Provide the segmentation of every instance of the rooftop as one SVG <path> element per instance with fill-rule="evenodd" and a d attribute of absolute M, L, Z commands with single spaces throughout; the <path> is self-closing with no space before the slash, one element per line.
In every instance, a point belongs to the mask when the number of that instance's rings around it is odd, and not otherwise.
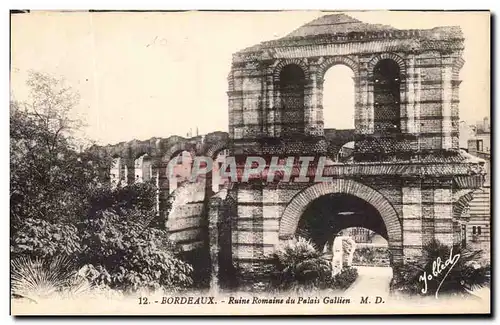
<path fill-rule="evenodd" d="M 357 19 L 351 17 L 345 14 L 334 14 L 330 15 L 326 15 L 316 19 L 300 27 L 283 38 L 288 38 L 312 36 L 333 34 L 351 32 L 389 31 L 397 30 L 394 27 L 386 25 L 372 24 L 365 23 Z"/>
<path fill-rule="evenodd" d="M 343 14 L 331 14 L 320 17 L 300 27 L 283 37 L 275 40 L 266 41 L 239 51 L 238 53 L 258 52 L 262 50 L 277 47 L 299 46 L 315 44 L 354 42 L 364 42 L 380 40 L 397 39 L 410 39 L 422 41 L 421 48 L 430 48 L 448 46 L 457 47 L 463 40 L 463 35 L 459 26 L 436 27 L 431 29 L 422 29 L 400 30 L 388 25 L 366 23 L 342 13 Z M 445 43 L 451 43 L 446 46 Z"/>

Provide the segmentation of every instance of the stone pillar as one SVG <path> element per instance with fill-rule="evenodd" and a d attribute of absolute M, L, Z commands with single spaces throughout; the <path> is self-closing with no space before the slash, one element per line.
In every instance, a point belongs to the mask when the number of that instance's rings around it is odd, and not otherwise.
<path fill-rule="evenodd" d="M 122 186 L 126 186 L 128 183 L 128 167 L 126 161 L 127 160 L 120 159 L 120 177 L 119 181 Z"/>
<path fill-rule="evenodd" d="M 373 124 L 371 127 L 369 119 L 373 114 L 373 84 L 370 80 L 369 74 L 366 61 L 360 65 L 359 75 L 357 76 L 356 91 L 357 95 L 356 96 L 355 127 L 357 133 L 362 134 L 371 134 L 373 131 Z"/>
<path fill-rule="evenodd" d="M 460 147 L 459 138 L 459 98 L 460 96 L 459 91 L 459 87 L 461 83 L 459 76 L 460 71 L 465 61 L 461 57 L 461 53 L 457 53 L 457 57 L 455 57 L 453 68 L 452 87 L 452 110 L 451 114 L 452 118 L 452 146 L 455 150 Z"/>
<path fill-rule="evenodd" d="M 415 63 L 416 59 L 414 54 L 410 54 L 406 60 L 407 72 L 405 83 L 406 83 L 406 102 L 401 96 L 402 106 L 401 104 L 402 110 L 401 114 L 402 122 L 401 129 L 402 133 L 407 133 L 414 134 L 418 133 L 418 126 L 420 122 L 417 117 L 416 95 L 417 81 L 415 69 Z"/>
<path fill-rule="evenodd" d="M 120 183 L 122 170 L 121 163 L 121 158 L 114 158 L 110 169 L 110 179 L 111 187 L 115 187 Z"/>
<path fill-rule="evenodd" d="M 317 104 L 316 100 L 317 94 L 316 85 L 317 85 L 315 69 L 312 67 L 310 67 L 309 79 L 306 79 L 306 84 L 304 88 L 304 134 L 310 135 L 314 133 L 314 129 L 315 125 L 313 124 L 315 119 L 314 112 L 318 109 L 316 108 Z"/>
<path fill-rule="evenodd" d="M 273 72 L 272 67 L 268 67 L 266 70 L 265 80 L 266 86 L 265 98 L 266 114 L 264 117 L 266 119 L 264 132 L 270 137 L 275 137 L 275 114 L 276 106 L 274 94 L 275 92 L 275 87 L 273 77 Z"/>
<path fill-rule="evenodd" d="M 434 191 L 434 238 L 443 244 L 448 245 L 453 245 L 453 205 L 452 192 L 451 188 L 436 188 Z"/>
<path fill-rule="evenodd" d="M 126 178 L 125 176 L 126 183 L 127 185 L 132 184 L 134 184 L 136 180 L 135 169 L 135 159 L 131 158 L 128 158 L 124 161 L 126 161 Z"/>
<path fill-rule="evenodd" d="M 209 224 L 208 228 L 209 234 L 209 245 L 211 274 L 210 277 L 210 291 L 217 294 L 220 289 L 220 285 L 219 280 L 220 280 L 219 271 L 219 233 L 218 229 L 222 213 L 221 209 L 222 201 L 220 197 L 214 197 L 209 199 L 209 209 L 208 216 Z"/>
<path fill-rule="evenodd" d="M 414 116 L 415 124 L 413 125 L 414 129 L 413 130 L 415 134 L 419 134 L 421 125 L 420 123 L 421 115 L 421 108 L 420 104 L 421 98 L 422 81 L 421 74 L 421 68 L 419 67 L 414 67 L 414 89 L 415 93 L 414 102 Z"/>
<path fill-rule="evenodd" d="M 229 135 L 231 139 L 241 139 L 243 136 L 243 99 L 242 92 L 243 74 L 240 70 L 233 67 L 232 74 L 232 78 L 233 82 L 230 86 L 228 93 L 229 115 Z"/>
<path fill-rule="evenodd" d="M 416 182 L 411 182 L 402 187 L 402 212 L 403 244 L 403 252 L 405 260 L 411 260 L 421 255 L 422 245 L 422 193 L 420 184 Z"/>
<path fill-rule="evenodd" d="M 156 202 L 155 207 L 156 215 L 159 216 L 160 210 L 160 199 L 159 180 L 159 172 L 160 168 L 158 164 L 159 163 L 156 163 L 151 165 L 151 177 L 154 181 L 156 188 L 156 195 L 155 200 Z"/>
<path fill-rule="evenodd" d="M 158 196 L 158 207 L 160 218 L 165 222 L 166 222 L 168 211 L 167 212 L 168 204 L 168 199 L 170 194 L 169 189 L 170 191 L 169 184 L 169 177 L 167 169 L 167 163 L 159 165 L 157 170 Z"/>
<path fill-rule="evenodd" d="M 448 55 L 443 55 L 442 60 L 441 74 L 442 84 L 442 94 L 441 98 L 442 108 L 442 149 L 451 149 L 453 144 L 452 141 L 452 76 L 452 72 L 453 58 Z"/>
<path fill-rule="evenodd" d="M 366 115 L 366 133 L 369 134 L 373 134 L 375 130 L 374 125 L 374 87 L 373 80 L 368 80 L 367 89 L 368 99 Z"/>
<path fill-rule="evenodd" d="M 322 85 L 323 81 L 318 79 L 322 77 L 319 75 L 318 68 L 317 64 L 310 64 L 309 68 L 310 78 L 310 93 L 309 100 L 305 108 L 309 111 L 308 115 L 308 119 L 306 125 L 306 134 L 317 136 L 321 136 L 324 135 L 324 123 L 322 111 L 323 111 L 321 94 L 322 90 Z"/>
<path fill-rule="evenodd" d="M 359 73 L 359 71 L 353 71 L 354 73 L 353 79 L 354 83 L 354 122 L 355 128 L 356 130 L 359 123 L 356 118 L 361 115 L 363 111 L 363 96 L 360 90 L 361 86 L 361 79 Z"/>

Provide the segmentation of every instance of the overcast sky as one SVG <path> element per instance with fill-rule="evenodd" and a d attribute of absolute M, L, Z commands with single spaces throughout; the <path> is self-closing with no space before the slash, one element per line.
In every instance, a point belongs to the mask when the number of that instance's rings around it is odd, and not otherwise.
<path fill-rule="evenodd" d="M 12 16 L 12 93 L 21 100 L 27 93 L 24 84 L 28 70 L 33 69 L 64 78 L 81 96 L 81 103 L 75 110 L 88 124 L 84 134 L 102 144 L 137 139 L 144 140 L 152 137 L 185 136 L 189 130 L 199 128 L 200 134 L 216 131 L 227 131 L 228 118 L 227 95 L 227 78 L 230 68 L 232 53 L 262 41 L 279 38 L 325 13 L 311 12 L 228 13 L 204 12 L 172 13 L 36 13 Z M 367 23 L 388 24 L 400 29 L 413 28 L 429 28 L 446 25 L 461 26 L 465 37 L 464 66 L 461 72 L 460 114 L 462 119 L 473 122 L 489 115 L 489 38 L 489 13 L 426 13 L 352 12 L 348 14 Z M 324 100 L 337 103 L 325 113 L 325 118 L 342 120 L 338 127 L 349 125 L 351 120 L 345 118 L 352 109 L 352 84 L 341 81 L 348 72 L 335 74 L 338 78 L 330 83 L 333 94 Z"/>

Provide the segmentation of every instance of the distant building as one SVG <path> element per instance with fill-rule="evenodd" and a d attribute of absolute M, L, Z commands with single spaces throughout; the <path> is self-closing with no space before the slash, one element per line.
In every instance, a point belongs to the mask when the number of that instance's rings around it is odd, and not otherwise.
<path fill-rule="evenodd" d="M 491 168 L 491 141 L 490 126 L 488 118 L 484 118 L 482 122 L 478 122 L 475 127 L 475 131 L 473 137 L 469 138 L 467 142 L 467 151 L 471 154 L 485 160 L 485 167 L 486 171 L 485 182 L 483 188 L 476 190 L 473 194 L 474 198 L 469 204 L 469 213 L 470 217 L 467 225 L 462 225 L 462 243 L 473 249 L 482 249 L 488 256 L 490 253 L 491 227 L 491 201 L 490 190 L 491 178 L 490 174 Z"/>
<path fill-rule="evenodd" d="M 475 134 L 476 127 L 464 121 L 461 121 L 459 127 L 460 136 L 459 139 L 459 144 L 461 149 L 467 149 L 468 147 L 468 140 L 474 138 Z"/>
<path fill-rule="evenodd" d="M 339 236 L 348 236 L 352 238 L 357 244 L 372 244 L 378 246 L 387 246 L 387 241 L 380 235 L 373 231 L 366 228 L 360 227 L 353 227 L 342 230 L 339 234 Z"/>

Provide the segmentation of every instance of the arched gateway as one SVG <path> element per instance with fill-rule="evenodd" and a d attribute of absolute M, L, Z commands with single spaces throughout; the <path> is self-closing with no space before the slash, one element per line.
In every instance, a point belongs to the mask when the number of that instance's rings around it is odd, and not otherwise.
<path fill-rule="evenodd" d="M 345 194 L 354 196 L 366 202 L 376 209 L 382 219 L 385 232 L 383 236 L 387 238 L 390 250 L 392 255 L 393 263 L 402 263 L 403 252 L 402 241 L 402 231 L 401 224 L 396 211 L 387 198 L 375 190 L 367 186 L 352 180 L 338 179 L 332 182 L 315 184 L 308 187 L 293 197 L 286 207 L 280 219 L 279 228 L 279 240 L 289 240 L 295 236 L 299 222 L 310 205 L 316 200 L 322 197 L 332 194 Z M 356 226 L 368 226 L 362 222 Z M 350 214 L 349 218 L 354 218 Z M 369 216 L 374 218 L 376 216 Z"/>

